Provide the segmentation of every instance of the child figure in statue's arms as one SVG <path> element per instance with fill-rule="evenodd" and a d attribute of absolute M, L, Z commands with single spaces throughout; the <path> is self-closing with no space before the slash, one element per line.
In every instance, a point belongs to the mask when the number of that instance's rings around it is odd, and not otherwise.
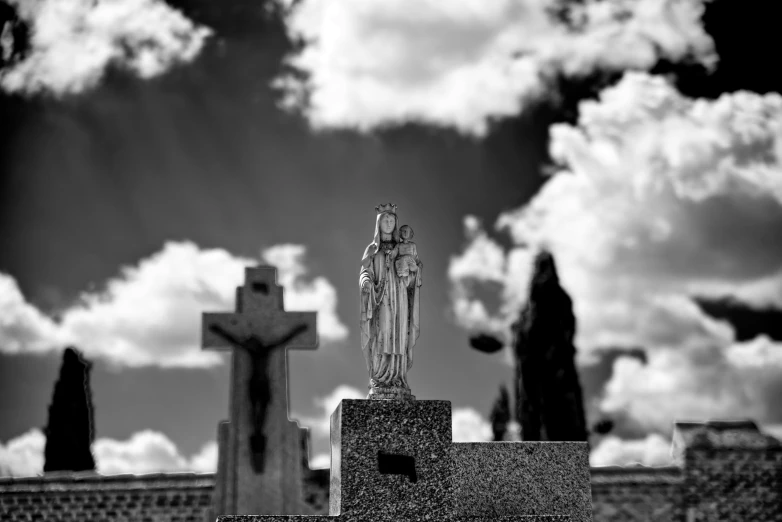
<path fill-rule="evenodd" d="M 397 246 L 398 251 L 395 265 L 397 276 L 402 277 L 410 276 L 410 272 L 415 272 L 419 269 L 417 264 L 418 258 L 416 244 L 411 241 L 413 237 L 414 233 L 412 229 L 409 225 L 404 225 L 399 229 L 400 241 Z"/>

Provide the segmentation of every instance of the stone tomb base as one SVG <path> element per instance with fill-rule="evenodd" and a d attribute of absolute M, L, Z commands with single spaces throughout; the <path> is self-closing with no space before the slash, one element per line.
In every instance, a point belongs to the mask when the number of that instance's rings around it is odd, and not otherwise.
<path fill-rule="evenodd" d="M 591 521 L 592 515 L 588 444 L 578 442 L 524 442 L 452 443 L 451 402 L 445 401 L 343 400 L 331 417 L 331 472 L 329 516 L 273 515 L 226 515 L 218 517 L 218 522 L 317 522 L 490 521 Z"/>

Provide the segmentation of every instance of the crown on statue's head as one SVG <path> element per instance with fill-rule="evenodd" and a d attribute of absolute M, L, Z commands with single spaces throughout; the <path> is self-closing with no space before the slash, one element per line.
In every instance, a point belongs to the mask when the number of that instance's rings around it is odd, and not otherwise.
<path fill-rule="evenodd" d="M 390 203 L 386 204 L 383 204 L 376 206 L 376 210 L 378 214 L 388 212 L 396 214 L 397 209 L 397 205 L 396 205 Z"/>

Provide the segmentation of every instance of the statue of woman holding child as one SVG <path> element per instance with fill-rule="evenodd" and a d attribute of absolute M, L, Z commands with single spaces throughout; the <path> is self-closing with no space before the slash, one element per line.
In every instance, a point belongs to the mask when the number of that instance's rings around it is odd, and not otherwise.
<path fill-rule="evenodd" d="M 396 205 L 388 204 L 376 207 L 377 215 L 373 241 L 367 247 L 362 259 L 359 282 L 361 290 L 361 345 L 366 361 L 370 379 L 368 399 L 413 399 L 407 380 L 407 373 L 413 363 L 413 348 L 419 335 L 419 301 L 422 266 L 415 244 L 411 241 L 414 231 L 408 226 L 397 227 Z"/>

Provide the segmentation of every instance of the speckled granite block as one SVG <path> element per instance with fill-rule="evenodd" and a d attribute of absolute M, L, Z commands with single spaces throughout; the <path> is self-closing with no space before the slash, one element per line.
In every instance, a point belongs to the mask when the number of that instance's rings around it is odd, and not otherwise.
<path fill-rule="evenodd" d="M 217 522 L 555 522 L 564 521 L 587 522 L 592 520 L 590 477 L 587 443 L 452 443 L 451 404 L 446 401 L 343 400 L 331 417 L 332 459 L 330 493 L 330 516 L 273 515 L 269 516 L 219 516 Z"/>
<path fill-rule="evenodd" d="M 345 515 L 339 517 L 307 515 L 224 515 L 217 518 L 217 522 L 375 522 L 370 518 L 364 518 Z M 572 519 L 566 515 L 556 515 L 524 516 L 487 517 L 438 518 L 430 517 L 424 519 L 430 522 L 567 522 Z M 415 522 L 411 519 L 400 518 L 395 522 Z"/>
<path fill-rule="evenodd" d="M 450 448 L 452 437 L 451 404 L 447 401 L 343 400 L 331 416 L 332 469 L 330 495 L 330 515 L 347 515 L 351 518 L 376 522 L 407 520 L 442 520 L 452 515 L 450 467 Z M 410 474 L 412 465 L 414 476 Z"/>
<path fill-rule="evenodd" d="M 487 516 L 475 517 L 471 516 L 463 517 L 456 517 L 454 521 L 473 522 L 564 522 L 572 520 L 568 515 L 509 515 L 507 516 Z"/>
<path fill-rule="evenodd" d="M 588 445 L 584 442 L 499 442 L 495 443 L 453 443 L 451 452 L 454 505 L 456 517 L 496 519 L 500 517 L 512 519 L 521 516 L 551 515 L 566 516 L 572 521 L 585 522 L 592 520 L 590 473 L 588 458 Z"/>
<path fill-rule="evenodd" d="M 223 515 L 216 518 L 218 522 L 334 522 L 341 521 L 343 517 L 331 517 L 327 515 Z"/>

